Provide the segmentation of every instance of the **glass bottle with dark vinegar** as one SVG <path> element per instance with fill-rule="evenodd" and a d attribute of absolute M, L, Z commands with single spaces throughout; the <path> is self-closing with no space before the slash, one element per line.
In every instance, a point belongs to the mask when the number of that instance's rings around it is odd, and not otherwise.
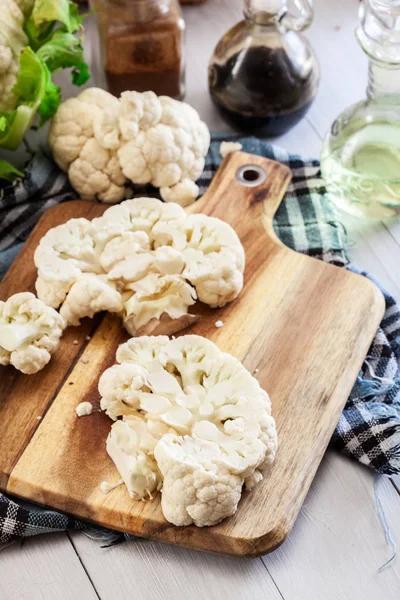
<path fill-rule="evenodd" d="M 242 131 L 268 136 L 278 136 L 289 130 L 305 115 L 316 95 L 319 81 L 319 66 L 313 51 L 308 42 L 299 32 L 311 24 L 313 13 L 310 0 L 246 0 L 244 12 L 245 19 L 238 23 L 224 35 L 218 43 L 209 64 L 209 88 L 212 99 L 222 114 L 233 126 Z"/>

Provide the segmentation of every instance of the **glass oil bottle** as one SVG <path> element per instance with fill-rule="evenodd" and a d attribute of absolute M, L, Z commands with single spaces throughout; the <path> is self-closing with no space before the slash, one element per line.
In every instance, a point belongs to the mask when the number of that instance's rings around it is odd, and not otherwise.
<path fill-rule="evenodd" d="M 356 31 L 356 36 L 369 61 L 369 78 L 367 90 L 367 98 L 345 110 L 334 122 L 324 142 L 321 159 L 321 170 L 325 179 L 329 196 L 340 208 L 356 216 L 378 219 L 390 218 L 400 213 L 400 0 L 363 0 L 359 10 L 360 21 Z"/>

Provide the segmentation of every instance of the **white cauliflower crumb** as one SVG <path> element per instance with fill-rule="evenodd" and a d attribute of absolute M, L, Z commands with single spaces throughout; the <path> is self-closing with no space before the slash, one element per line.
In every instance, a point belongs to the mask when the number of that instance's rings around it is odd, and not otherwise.
<path fill-rule="evenodd" d="M 274 460 L 277 447 L 277 436 L 268 395 L 237 359 L 221 351 L 211 342 L 199 336 L 190 335 L 171 340 L 164 336 L 132 338 L 117 349 L 118 363 L 105 371 L 100 379 L 101 408 L 115 421 L 107 440 L 107 452 L 114 462 L 132 498 L 139 500 L 151 499 L 158 490 L 162 489 L 162 509 L 166 520 L 178 526 L 194 524 L 198 526 L 212 526 L 236 512 L 244 482 L 249 490 L 263 478 L 258 468 Z"/>
<path fill-rule="evenodd" d="M 78 340 L 74 340 L 73 343 L 74 345 L 78 345 L 79 341 L 78 343 Z"/>
<path fill-rule="evenodd" d="M 87 335 L 89 336 L 86 336 L 85 340 L 88 341 L 92 340 L 91 339 L 91 336 Z"/>
<path fill-rule="evenodd" d="M 100 311 L 112 312 L 121 316 L 125 327 L 131 335 L 175 333 L 197 321 L 200 317 L 188 312 L 197 299 L 213 307 L 221 307 L 236 298 L 243 286 L 244 250 L 236 233 L 226 222 L 200 214 L 187 216 L 182 207 L 174 203 L 167 204 L 153 198 L 137 198 L 109 208 L 102 216 L 91 221 L 82 218 L 73 219 L 48 231 L 40 241 L 34 257 L 38 272 L 36 287 L 39 298 L 54 308 L 58 309 L 68 325 L 78 326 L 83 317 L 91 318 Z"/>
<path fill-rule="evenodd" d="M 38 420 L 42 420 L 43 417 L 41 416 L 37 416 L 36 419 Z"/>
<path fill-rule="evenodd" d="M 89 402 L 84 401 L 79 404 L 76 408 L 76 412 L 78 417 L 87 416 L 91 415 L 93 410 L 93 405 Z"/>
<path fill-rule="evenodd" d="M 13 294 L 6 302 L 0 302 L 0 365 L 6 365 L 10 364 L 25 374 L 34 374 L 41 370 L 51 359 L 51 355 L 57 350 L 66 323 L 60 314 L 29 292 Z"/>
<path fill-rule="evenodd" d="M 99 88 L 88 88 L 77 96 L 62 103 L 53 119 L 49 134 L 49 143 L 57 163 L 68 175 L 71 183 L 82 198 L 114 203 L 119 201 L 126 195 L 126 186 L 129 181 L 135 184 L 151 184 L 160 189 L 161 197 L 167 202 L 176 202 L 182 206 L 192 203 L 198 195 L 199 189 L 195 182 L 203 171 L 210 140 L 210 133 L 196 111 L 187 104 L 164 96 L 157 97 L 152 91 L 141 93 L 134 91 L 124 91 L 119 99 Z"/>
<path fill-rule="evenodd" d="M 80 359 L 82 363 L 87 364 L 89 363 L 89 359 L 87 357 L 83 357 Z"/>
<path fill-rule="evenodd" d="M 221 157 L 224 158 L 229 154 L 234 153 L 232 152 L 240 151 L 243 147 L 241 143 L 238 142 L 224 141 L 220 144 L 219 152 Z"/>
<path fill-rule="evenodd" d="M 119 480 L 113 484 L 108 483 L 107 481 L 102 481 L 100 487 L 102 493 L 107 494 L 118 487 L 123 484 L 123 480 L 121 479 Z"/>
<path fill-rule="evenodd" d="M 215 322 L 215 326 L 218 328 L 220 328 L 224 326 L 224 324 L 222 320 L 218 320 Z"/>

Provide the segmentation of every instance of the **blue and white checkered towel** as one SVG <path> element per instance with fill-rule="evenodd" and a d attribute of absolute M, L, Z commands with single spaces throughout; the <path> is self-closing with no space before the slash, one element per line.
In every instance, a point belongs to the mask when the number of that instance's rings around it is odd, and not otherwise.
<path fill-rule="evenodd" d="M 386 302 L 386 312 L 331 440 L 333 446 L 382 474 L 400 473 L 400 310 L 394 299 L 383 290 Z M 318 161 L 304 161 L 299 157 L 254 138 L 240 138 L 220 134 L 214 136 L 200 183 L 201 193 L 205 192 L 221 161 L 219 154 L 220 141 L 230 139 L 241 142 L 245 151 L 281 161 L 291 167 L 293 178 L 286 195 L 276 215 L 274 224 L 277 234 L 284 243 L 295 250 L 370 277 L 349 263 L 346 252 L 346 233 L 326 198 Z M 0 279 L 5 272 L 39 218 L 46 210 L 57 203 L 77 198 L 69 184 L 66 175 L 60 172 L 53 162 L 43 156 L 36 156 L 28 167 L 25 179 L 3 189 L 0 196 Z M 85 529 L 86 524 L 52 511 L 46 511 L 10 499 L 0 493 L 0 544 L 16 539 L 41 533 L 76 528 Z M 137 195 L 157 195 L 155 190 L 149 187 L 137 189 Z"/>

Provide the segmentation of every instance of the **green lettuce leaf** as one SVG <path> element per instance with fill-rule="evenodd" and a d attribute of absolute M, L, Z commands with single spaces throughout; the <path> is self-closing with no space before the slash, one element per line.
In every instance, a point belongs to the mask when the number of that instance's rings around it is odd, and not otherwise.
<path fill-rule="evenodd" d="M 56 31 L 50 40 L 39 49 L 36 53 L 43 59 L 51 73 L 60 69 L 67 68 L 72 68 L 72 74 L 71 76 L 73 84 L 79 86 L 85 83 L 90 77 L 88 66 L 84 59 L 84 54 L 80 39 L 73 34 L 67 31 L 63 28 Z"/>
<path fill-rule="evenodd" d="M 20 55 L 20 67 L 17 81 L 12 91 L 17 95 L 17 109 L 6 113 L 0 113 L 0 146 L 12 150 L 17 149 L 21 142 L 26 132 L 31 126 L 37 110 L 41 118 L 41 125 L 54 115 L 61 101 L 60 90 L 51 80 L 51 74 L 43 59 L 35 54 L 31 48 L 27 46 Z"/>
<path fill-rule="evenodd" d="M 0 159 L 0 179 L 2 179 L 11 182 L 17 177 L 22 177 L 23 173 L 17 169 L 12 165 L 8 162 L 2 159 Z"/>
<path fill-rule="evenodd" d="M 87 81 L 90 75 L 84 56 L 82 45 L 83 28 L 82 23 L 84 17 L 79 14 L 77 5 L 70 0 L 35 0 L 32 10 L 25 17 L 24 30 L 20 29 L 18 36 L 13 31 L 17 29 L 10 13 L 5 32 L 7 43 L 14 42 L 13 48 L 16 55 L 19 55 L 19 71 L 17 81 L 13 89 L 16 98 L 15 109 L 10 111 L 0 111 L 0 147 L 12 150 L 17 149 L 27 131 L 32 126 L 36 113 L 40 118 L 39 127 L 54 116 L 61 101 L 60 88 L 52 82 L 51 73 L 66 68 L 70 68 L 72 81 L 76 85 L 81 85 Z"/>
<path fill-rule="evenodd" d="M 76 4 L 70 0 L 36 0 L 31 14 L 25 24 L 24 29 L 29 39 L 30 46 L 35 50 L 37 50 L 49 41 L 50 41 L 58 23 L 62 23 L 65 30 L 70 33 L 75 33 L 82 29 L 83 16 L 80 15 Z"/>
<path fill-rule="evenodd" d="M 70 0 L 36 0 L 31 15 L 31 17 L 35 25 L 39 29 L 44 24 L 57 21 L 63 23 L 69 32 L 73 33 L 79 30 L 82 25 L 82 18 L 79 14 L 77 5 Z"/>

